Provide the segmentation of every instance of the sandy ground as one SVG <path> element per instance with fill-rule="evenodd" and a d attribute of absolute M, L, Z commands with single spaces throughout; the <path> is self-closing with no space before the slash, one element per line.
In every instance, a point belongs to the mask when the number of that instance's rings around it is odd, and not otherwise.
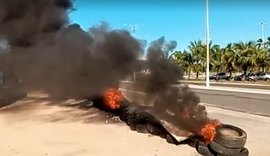
<path fill-rule="evenodd" d="M 120 156 L 124 155 L 137 156 L 198 156 L 196 150 L 187 145 L 176 146 L 169 144 L 163 139 L 157 136 L 147 134 L 143 134 L 132 131 L 122 122 L 116 119 L 112 119 L 107 113 L 99 111 L 95 109 L 89 109 L 65 106 L 73 101 L 51 101 L 39 94 L 31 94 L 29 97 L 14 104 L 10 107 L 5 108 L 0 111 L 0 156 L 116 156 Z M 207 105 L 207 109 L 211 117 L 220 119 L 222 122 L 236 125 L 244 129 L 248 134 L 248 138 L 246 146 L 250 151 L 250 156 L 270 156 L 270 135 L 269 131 L 270 127 L 270 118 L 217 108 Z"/>
<path fill-rule="evenodd" d="M 93 109 L 88 110 L 84 109 L 64 106 L 66 103 L 70 103 L 70 101 L 61 102 L 49 101 L 46 97 L 38 96 L 40 94 L 32 94 L 30 97 L 20 101 L 7 108 L 0 110 L 0 155 L 3 156 L 112 156 L 116 155 L 119 156 L 123 155 L 136 156 L 177 156 L 181 155 L 188 156 L 194 156 L 198 155 L 194 148 L 192 148 L 187 145 L 176 146 L 169 144 L 163 139 L 159 137 L 135 132 L 130 130 L 128 126 L 116 119 L 111 119 L 106 113 Z"/>

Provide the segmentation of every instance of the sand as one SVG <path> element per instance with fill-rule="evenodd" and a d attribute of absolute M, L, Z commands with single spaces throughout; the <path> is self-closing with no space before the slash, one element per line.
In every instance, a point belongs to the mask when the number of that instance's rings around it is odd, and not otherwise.
<path fill-rule="evenodd" d="M 89 110 L 82 108 L 69 107 L 64 105 L 72 102 L 72 100 L 64 101 L 51 101 L 45 95 L 38 93 L 34 93 L 27 97 L 6 108 L 2 108 L 0 112 L 0 156 L 123 156 L 194 156 L 198 155 L 194 148 L 187 145 L 183 145 L 177 146 L 167 143 L 165 139 L 148 134 L 143 134 L 133 131 L 124 123 L 116 119 L 111 119 L 108 114 L 94 109 Z"/>

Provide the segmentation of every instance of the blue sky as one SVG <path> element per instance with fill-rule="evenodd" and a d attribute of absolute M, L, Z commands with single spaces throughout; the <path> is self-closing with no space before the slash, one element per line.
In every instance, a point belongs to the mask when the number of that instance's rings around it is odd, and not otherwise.
<path fill-rule="evenodd" d="M 128 29 L 127 24 L 134 24 L 138 25 L 137 30 L 133 35 L 140 39 L 145 39 L 149 42 L 158 38 L 164 36 L 169 40 L 176 40 L 178 44 L 177 50 L 181 50 L 186 49 L 190 42 L 198 39 L 205 40 L 205 0 L 136 0 L 114 0 L 113 2 L 109 0 L 75 0 L 74 3 L 76 10 L 70 14 L 70 22 L 80 24 L 82 28 L 86 30 L 90 27 L 99 24 L 101 20 L 108 22 L 112 28 L 123 29 Z M 209 0 L 210 6 L 210 37 L 213 43 L 219 44 L 223 46 L 230 42 L 257 40 L 261 35 L 260 22 L 265 22 L 265 38 L 270 36 L 270 12 L 268 6 L 270 6 L 270 1 L 266 0 Z"/>

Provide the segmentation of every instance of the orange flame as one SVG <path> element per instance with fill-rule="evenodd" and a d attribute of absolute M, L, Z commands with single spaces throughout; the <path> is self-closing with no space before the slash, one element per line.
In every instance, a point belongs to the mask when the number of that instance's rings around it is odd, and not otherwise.
<path fill-rule="evenodd" d="M 201 135 L 204 139 L 207 144 L 211 142 L 212 140 L 213 142 L 213 140 L 216 135 L 216 128 L 222 124 L 217 120 L 213 120 L 211 121 L 207 124 L 200 130 L 199 135 Z"/>
<path fill-rule="evenodd" d="M 116 109 L 120 107 L 120 101 L 123 100 L 124 96 L 123 98 L 122 92 L 117 89 L 111 88 L 112 89 L 107 89 L 104 93 L 104 98 L 105 106 L 110 109 Z"/>

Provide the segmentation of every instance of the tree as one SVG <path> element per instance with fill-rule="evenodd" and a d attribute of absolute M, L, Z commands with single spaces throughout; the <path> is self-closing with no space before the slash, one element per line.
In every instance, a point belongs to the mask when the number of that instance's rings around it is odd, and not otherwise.
<path fill-rule="evenodd" d="M 265 46 L 268 48 L 270 48 L 270 37 L 268 37 L 266 43 L 265 41 Z"/>
<path fill-rule="evenodd" d="M 245 43 L 244 42 L 240 42 L 235 44 L 234 46 L 236 53 L 236 58 L 237 62 L 236 62 L 239 67 L 243 70 L 245 75 L 247 74 L 247 70 L 251 68 L 249 67 L 254 67 L 256 64 L 256 57 L 254 53 L 254 47 L 256 47 L 256 44 L 254 42 L 250 41 Z"/>
<path fill-rule="evenodd" d="M 259 48 L 263 48 L 265 44 L 264 42 L 263 44 L 263 40 L 261 38 L 257 40 L 257 42 L 256 46 Z"/>
<path fill-rule="evenodd" d="M 270 61 L 270 57 L 269 52 L 266 52 L 268 51 L 264 48 L 265 49 L 257 48 L 255 46 L 254 51 L 256 54 L 256 64 L 259 72 L 261 68 L 263 73 L 264 71 L 265 73 L 265 69 L 268 65 L 269 66 Z"/>
<path fill-rule="evenodd" d="M 215 45 L 210 49 L 211 53 L 210 61 L 211 63 L 209 64 L 213 67 L 211 68 L 215 70 L 213 71 L 216 71 L 217 75 L 220 71 L 221 69 L 222 71 L 222 58 L 223 52 L 219 45 Z"/>
<path fill-rule="evenodd" d="M 237 70 L 236 63 L 235 65 L 236 59 L 236 53 L 235 51 L 232 43 L 230 43 L 223 49 L 224 51 L 222 56 L 222 60 L 225 70 L 230 73 L 230 77 L 232 76 L 232 72 L 236 70 Z"/>
<path fill-rule="evenodd" d="M 190 51 L 194 61 L 193 65 L 193 69 L 196 73 L 196 79 L 198 79 L 199 73 L 199 72 L 204 71 L 204 67 L 206 63 L 206 50 L 205 46 L 206 47 L 202 42 L 201 40 L 197 40 L 199 41 L 190 42 L 190 44 L 188 48 L 189 48 L 189 52 Z"/>
<path fill-rule="evenodd" d="M 191 53 L 186 51 L 185 49 L 183 52 L 179 51 L 176 51 L 175 54 L 174 52 L 172 56 L 175 63 L 181 66 L 186 73 L 188 73 L 188 79 L 190 79 L 191 72 L 192 66 L 194 61 Z"/>

